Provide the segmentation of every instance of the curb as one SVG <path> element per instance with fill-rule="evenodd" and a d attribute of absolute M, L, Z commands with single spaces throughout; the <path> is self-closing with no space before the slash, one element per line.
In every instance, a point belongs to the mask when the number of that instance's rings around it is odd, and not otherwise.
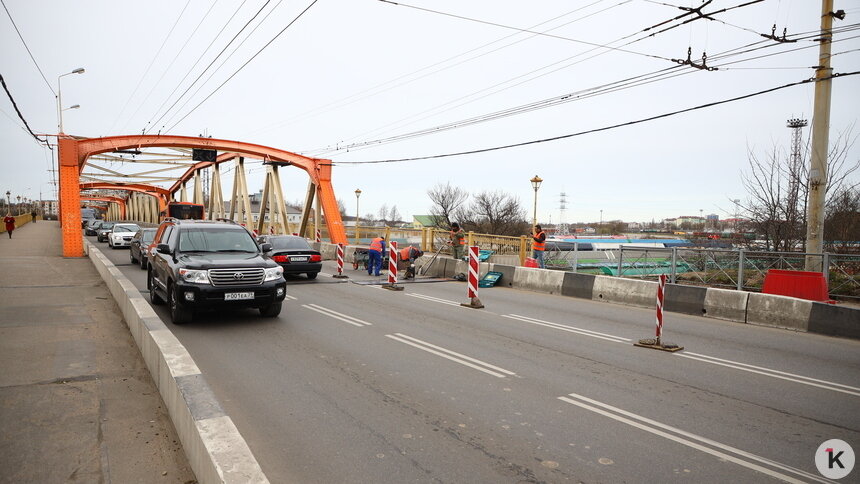
<path fill-rule="evenodd" d="M 265 484 L 269 482 L 247 444 L 230 418 L 224 411 L 190 354 L 162 321 L 139 291 L 99 250 L 84 239 L 84 250 L 107 285 L 119 308 L 167 408 L 186 455 L 198 481 L 203 484 L 218 483 L 250 483 Z"/>

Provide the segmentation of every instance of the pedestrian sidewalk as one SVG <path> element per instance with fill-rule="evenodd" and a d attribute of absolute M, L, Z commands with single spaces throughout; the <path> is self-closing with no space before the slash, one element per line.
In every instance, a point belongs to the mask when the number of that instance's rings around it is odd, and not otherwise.
<path fill-rule="evenodd" d="M 5 232 L 0 239 L 0 407 L 0 483 L 39 482 L 152 482 L 191 483 L 196 482 L 164 405 L 116 304 L 89 259 L 61 257 L 61 232 L 57 221 L 41 221 L 16 228 L 10 240 Z"/>

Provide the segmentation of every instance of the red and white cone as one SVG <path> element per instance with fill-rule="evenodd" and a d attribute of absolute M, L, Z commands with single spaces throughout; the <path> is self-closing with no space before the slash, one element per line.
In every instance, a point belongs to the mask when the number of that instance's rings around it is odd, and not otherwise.
<path fill-rule="evenodd" d="M 383 287 L 390 290 L 400 291 L 404 289 L 403 286 L 397 286 L 397 244 L 394 240 L 389 243 L 389 264 L 388 283 L 382 286 Z"/>
<path fill-rule="evenodd" d="M 476 309 L 485 307 L 478 298 L 478 286 L 479 264 L 478 254 L 480 248 L 476 246 L 468 247 L 469 254 L 468 285 L 467 296 L 471 302 L 467 303 L 460 304 L 465 307 L 476 308 Z"/>
<path fill-rule="evenodd" d="M 337 274 L 332 277 L 339 278 L 345 278 L 349 277 L 343 274 L 344 256 L 345 247 L 343 243 L 339 243 L 336 248 L 337 266 Z"/>
<path fill-rule="evenodd" d="M 684 348 L 672 343 L 664 343 L 662 340 L 663 318 L 663 309 L 665 297 L 665 290 L 667 279 L 666 274 L 661 274 L 659 278 L 656 302 L 656 326 L 654 339 L 643 339 L 633 344 L 636 346 L 657 349 L 672 352 L 681 350 Z"/>

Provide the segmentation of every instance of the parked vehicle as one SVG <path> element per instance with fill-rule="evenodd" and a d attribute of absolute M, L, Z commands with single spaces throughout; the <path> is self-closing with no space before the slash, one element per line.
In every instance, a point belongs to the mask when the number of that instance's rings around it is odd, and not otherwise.
<path fill-rule="evenodd" d="M 89 222 L 97 218 L 97 214 L 95 209 L 91 208 L 82 208 L 81 211 L 82 224 L 82 228 L 87 226 Z"/>
<path fill-rule="evenodd" d="M 165 217 L 169 218 L 173 218 L 181 220 L 194 219 L 200 220 L 205 219 L 205 209 L 203 205 L 189 202 L 177 202 L 173 201 L 168 203 L 165 211 L 163 212 Z"/>
<path fill-rule="evenodd" d="M 155 228 L 142 228 L 135 233 L 130 242 L 129 248 L 131 264 L 139 263 L 141 270 L 145 270 L 148 265 L 148 255 L 154 239 L 157 229 Z"/>
<path fill-rule="evenodd" d="M 129 246 L 133 236 L 140 228 L 137 224 L 129 223 L 116 223 L 108 234 L 108 245 L 113 249 Z"/>
<path fill-rule="evenodd" d="M 279 264 L 284 270 L 284 274 L 306 274 L 309 279 L 315 279 L 322 268 L 322 260 L 320 252 L 312 248 L 305 238 L 299 236 L 285 235 L 258 236 L 258 242 L 262 244 L 266 243 L 271 244 L 272 251 L 264 254 Z"/>
<path fill-rule="evenodd" d="M 101 224 L 96 231 L 97 241 L 100 242 L 107 242 L 107 235 L 112 229 L 116 222 L 106 222 L 106 221 L 101 223 Z"/>
<path fill-rule="evenodd" d="M 97 219 L 91 219 L 87 224 L 84 229 L 85 235 L 92 236 L 97 235 L 97 231 L 100 226 L 104 221 Z"/>
<path fill-rule="evenodd" d="M 160 224 L 154 240 L 156 250 L 150 254 L 147 283 L 152 303 L 158 305 L 168 301 L 172 323 L 179 324 L 191 321 L 195 311 L 227 307 L 245 307 L 258 308 L 262 316 L 275 317 L 280 313 L 287 290 L 282 267 L 270 259 L 263 257 L 263 253 L 272 249 L 269 243 L 259 247 L 252 235 L 242 226 L 232 222 L 196 220 L 180 220 L 169 218 Z"/>

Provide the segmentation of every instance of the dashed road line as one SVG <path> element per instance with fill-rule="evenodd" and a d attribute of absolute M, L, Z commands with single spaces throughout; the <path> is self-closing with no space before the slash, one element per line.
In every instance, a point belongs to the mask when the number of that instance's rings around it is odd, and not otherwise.
<path fill-rule="evenodd" d="M 404 343 L 422 350 L 472 368 L 499 378 L 503 378 L 516 375 L 515 373 L 482 361 L 441 347 L 401 333 L 396 333 L 384 335 L 389 338 Z"/>
<path fill-rule="evenodd" d="M 296 300 L 298 299 L 294 296 L 289 295 L 285 295 L 285 299 L 288 300 Z"/>
<path fill-rule="evenodd" d="M 816 475 L 712 440 L 653 420 L 571 392 L 568 396 L 557 397 L 562 401 L 613 419 L 617 421 L 673 441 L 702 452 L 710 454 L 720 459 L 734 463 L 763 474 L 791 483 L 802 483 L 810 481 L 825 483 L 832 482 Z"/>
<path fill-rule="evenodd" d="M 369 326 L 373 324 L 338 312 L 315 304 L 306 304 L 301 306 L 306 308 L 339 320 L 358 327 Z"/>
<path fill-rule="evenodd" d="M 418 298 L 433 302 L 449 305 L 461 307 L 460 303 L 453 301 L 448 300 L 426 295 L 414 293 L 408 293 L 407 296 L 415 297 Z"/>
<path fill-rule="evenodd" d="M 513 314 L 501 315 L 503 317 L 550 328 L 582 335 L 620 343 L 628 343 L 632 341 L 631 339 L 585 329 L 560 324 L 520 315 Z"/>

